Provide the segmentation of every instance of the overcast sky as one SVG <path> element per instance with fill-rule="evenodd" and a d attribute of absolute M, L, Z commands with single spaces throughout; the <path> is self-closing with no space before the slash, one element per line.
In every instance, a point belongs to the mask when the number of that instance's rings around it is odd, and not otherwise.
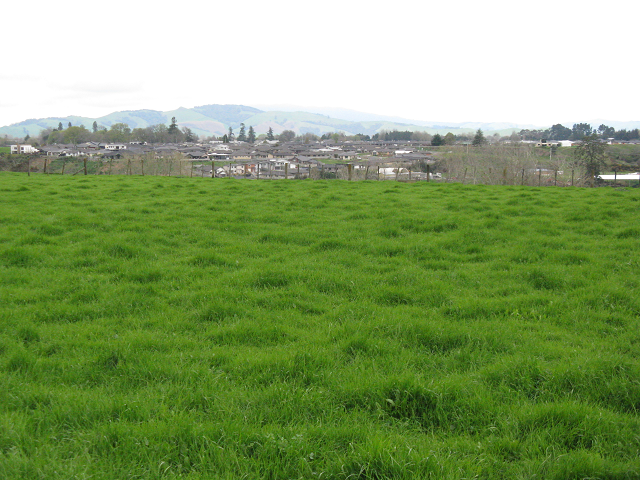
<path fill-rule="evenodd" d="M 246 0 L 242 2 L 172 2 L 37 0 L 26 3 L 13 2 L 2 7 L 3 58 L 0 73 L 0 127 L 30 118 L 75 115 L 96 117 L 120 110 L 146 109 L 165 110 L 209 104 L 284 104 L 344 108 L 427 121 L 453 122 L 474 121 L 505 121 L 541 125 L 598 118 L 623 121 L 640 120 L 637 72 L 637 25 L 640 3 L 636 0 L 613 0 L 605 3 L 565 0 L 522 2 L 502 0 L 439 2 L 397 0 L 388 2 L 337 0 L 308 3 L 291 0 Z"/>

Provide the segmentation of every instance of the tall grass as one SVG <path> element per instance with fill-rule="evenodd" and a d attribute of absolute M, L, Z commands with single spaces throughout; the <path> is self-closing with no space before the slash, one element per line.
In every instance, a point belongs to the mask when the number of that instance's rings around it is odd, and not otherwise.
<path fill-rule="evenodd" d="M 444 478 L 637 478 L 640 474 L 640 368 L 638 241 L 640 194 L 635 190 L 530 188 L 417 183 L 248 181 L 146 177 L 72 177 L 1 174 L 0 191 L 0 478 Z"/>

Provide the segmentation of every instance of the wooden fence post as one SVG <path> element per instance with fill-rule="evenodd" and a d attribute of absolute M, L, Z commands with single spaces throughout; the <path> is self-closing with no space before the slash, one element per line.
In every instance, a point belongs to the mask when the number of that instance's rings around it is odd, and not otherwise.
<path fill-rule="evenodd" d="M 554 175 L 554 186 L 557 186 L 557 174 L 558 172 L 556 168 Z"/>
<path fill-rule="evenodd" d="M 43 173 L 45 174 L 49 173 L 47 171 L 47 159 L 45 156 L 44 162 L 44 166 Z"/>
<path fill-rule="evenodd" d="M 285 180 L 289 179 L 288 178 L 288 165 L 290 164 L 286 163 L 285 164 Z"/>
<path fill-rule="evenodd" d="M 87 175 L 87 160 L 86 156 L 83 160 L 84 174 L 85 175 Z"/>
<path fill-rule="evenodd" d="M 539 168 L 538 169 L 538 172 L 539 176 L 538 174 L 539 179 L 538 177 L 539 182 L 538 183 L 538 187 L 542 186 L 541 185 L 541 170 L 543 169 Z"/>
<path fill-rule="evenodd" d="M 427 182 L 430 182 L 430 166 L 431 165 L 427 164 Z"/>
<path fill-rule="evenodd" d="M 29 156 L 28 159 L 28 176 L 30 176 L 30 171 L 31 169 L 30 164 L 31 166 L 30 158 Z"/>
<path fill-rule="evenodd" d="M 347 166 L 348 172 L 348 181 L 351 181 L 352 179 L 352 169 L 353 165 L 352 164 L 348 164 Z"/>
<path fill-rule="evenodd" d="M 521 185 L 524 185 L 524 177 L 525 169 L 522 169 L 521 178 Z"/>
<path fill-rule="evenodd" d="M 61 175 L 64 175 L 65 165 L 66 167 L 66 163 L 64 160 L 63 163 L 62 168 Z"/>

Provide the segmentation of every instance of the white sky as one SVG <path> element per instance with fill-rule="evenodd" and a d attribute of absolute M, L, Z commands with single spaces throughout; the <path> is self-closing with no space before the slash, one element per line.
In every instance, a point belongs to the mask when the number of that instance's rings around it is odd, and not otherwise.
<path fill-rule="evenodd" d="M 452 122 L 475 121 L 506 121 L 540 125 L 599 118 L 622 121 L 640 120 L 636 52 L 640 3 L 636 0 L 612 0 L 604 4 L 573 0 L 540 0 L 532 3 L 513 0 L 397 1 L 392 2 L 336 0 L 308 3 L 291 0 L 245 0 L 241 2 L 221 2 L 113 0 L 106 2 L 36 0 L 26 4 L 13 1 L 2 7 L 3 58 L 0 68 L 0 127 L 30 118 L 74 115 L 97 117 L 119 110 L 142 109 L 166 110 L 210 104 L 284 104 L 344 108 L 427 121 Z"/>

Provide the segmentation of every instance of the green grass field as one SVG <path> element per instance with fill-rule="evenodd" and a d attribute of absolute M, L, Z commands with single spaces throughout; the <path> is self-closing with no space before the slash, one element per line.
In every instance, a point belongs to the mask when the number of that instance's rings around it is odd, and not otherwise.
<path fill-rule="evenodd" d="M 0 479 L 242 479 L 635 479 L 640 477 L 640 257 L 640 190 L 479 186 L 455 184 L 323 181 L 250 181 L 128 176 L 50 176 L 1 173 L 0 184 Z"/>

